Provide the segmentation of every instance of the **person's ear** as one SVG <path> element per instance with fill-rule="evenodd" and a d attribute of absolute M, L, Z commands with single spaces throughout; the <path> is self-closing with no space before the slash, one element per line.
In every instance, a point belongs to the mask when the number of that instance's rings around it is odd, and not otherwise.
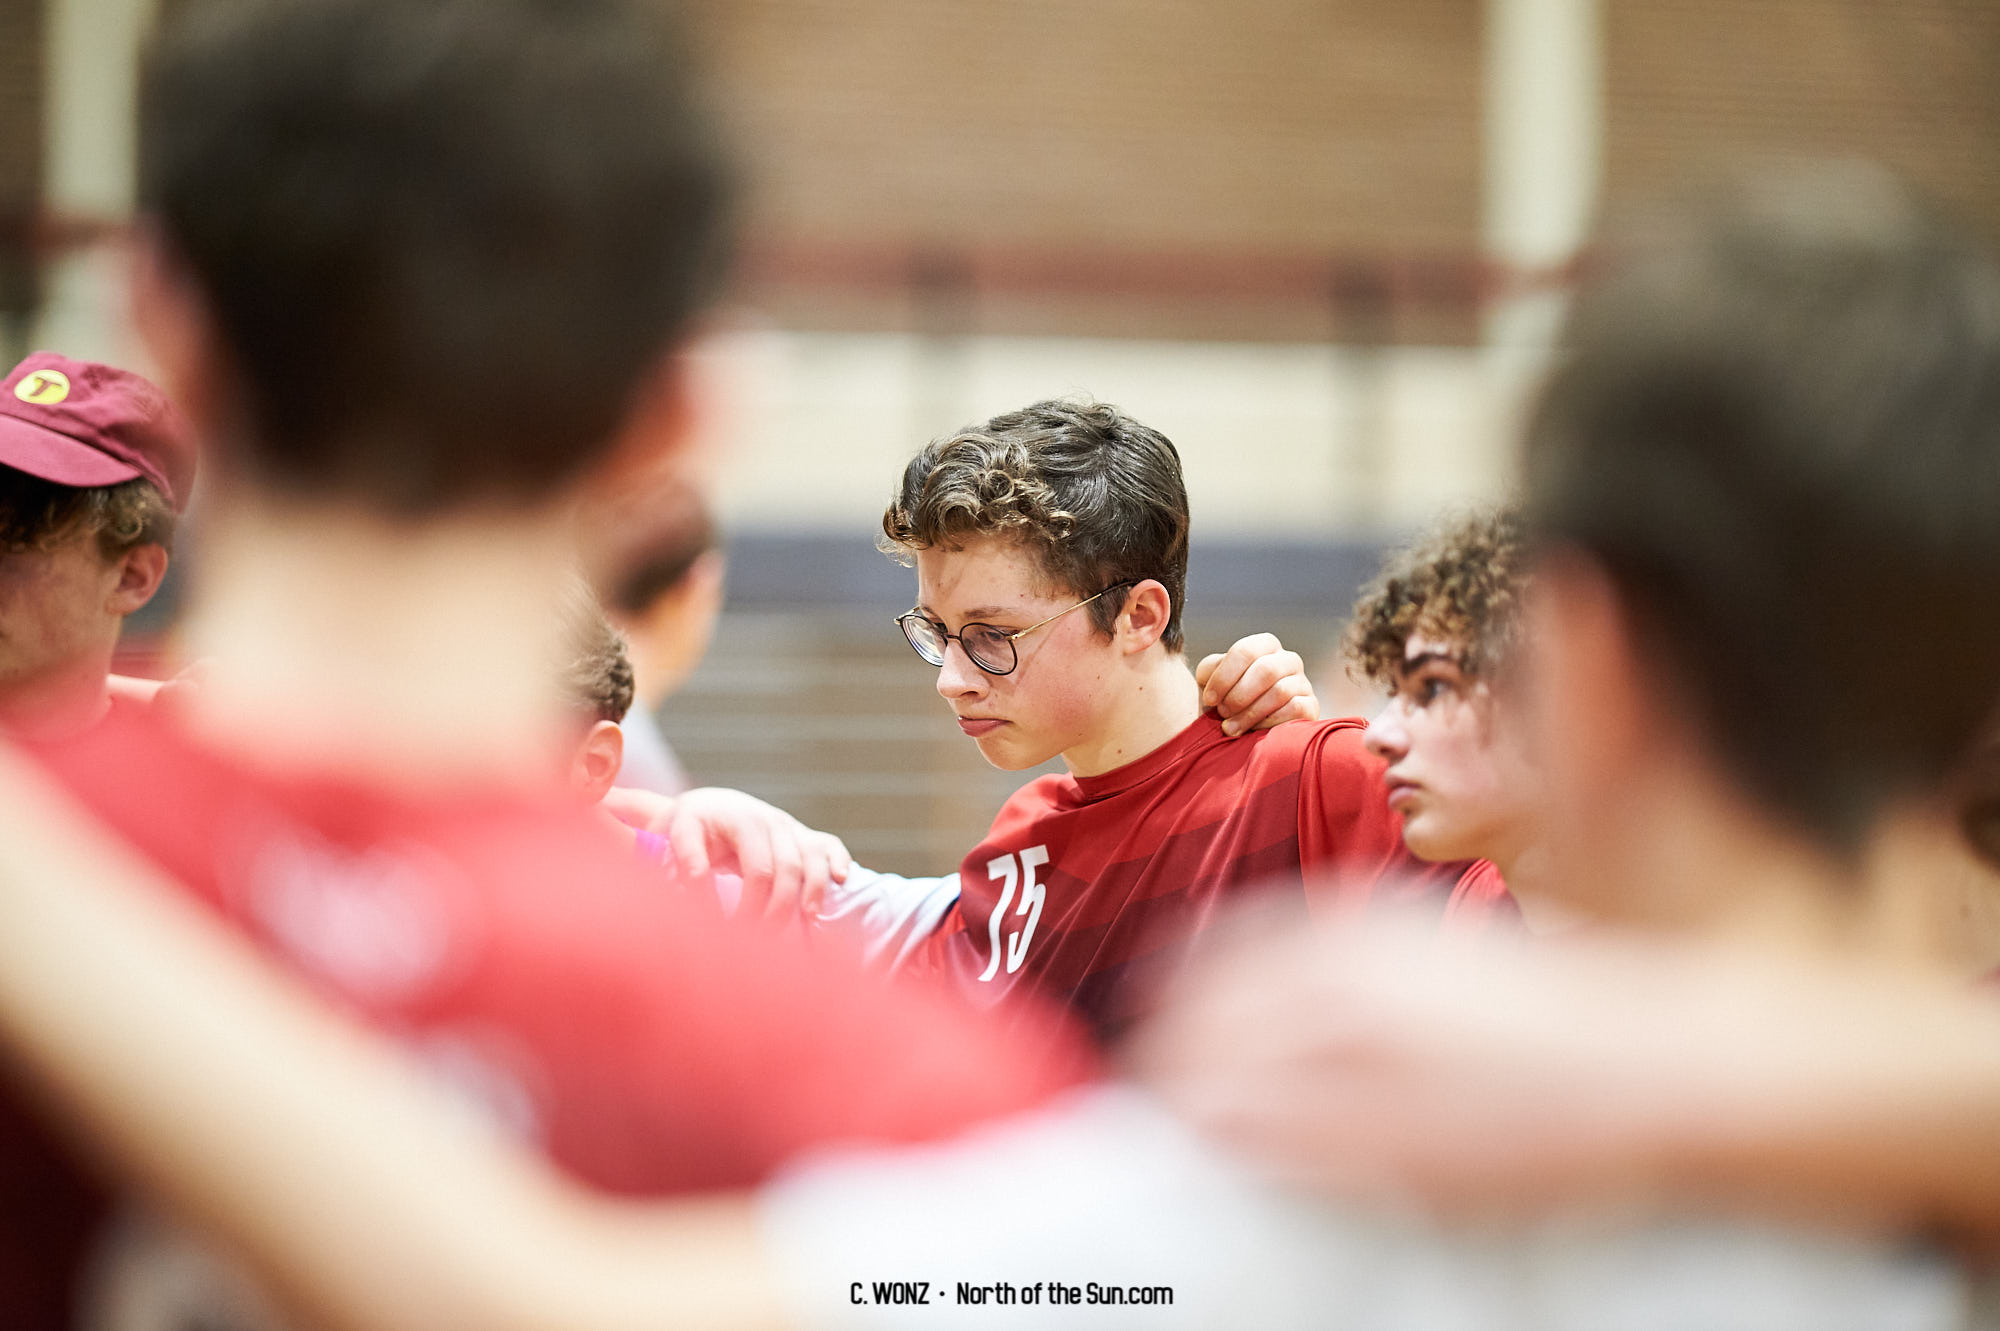
<path fill-rule="evenodd" d="M 133 613 L 148 603 L 157 592 L 165 576 L 169 561 L 165 546 L 149 542 L 134 547 L 119 558 L 117 568 L 118 576 L 105 607 L 108 613 L 122 618 Z"/>
<path fill-rule="evenodd" d="M 1139 652 L 1154 645 L 1165 632 L 1171 619 L 1172 600 L 1164 585 L 1154 579 L 1144 579 L 1127 590 L 1116 625 L 1116 635 L 1127 652 Z"/>
<path fill-rule="evenodd" d="M 572 764 L 572 784 L 589 803 L 599 802 L 614 785 L 622 764 L 624 741 L 622 732 L 616 723 L 606 720 L 598 720 L 592 724 L 577 752 Z"/>

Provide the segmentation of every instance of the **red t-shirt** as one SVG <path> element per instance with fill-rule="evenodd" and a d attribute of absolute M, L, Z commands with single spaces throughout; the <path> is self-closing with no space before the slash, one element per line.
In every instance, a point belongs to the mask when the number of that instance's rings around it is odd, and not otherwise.
<path fill-rule="evenodd" d="M 1520 927 L 1521 921 L 1520 910 L 1498 868 L 1489 861 L 1479 860 L 1461 877 L 1451 893 L 1444 912 L 1444 923 L 1447 930 L 1460 934 L 1476 933 L 1494 927 Z"/>
<path fill-rule="evenodd" d="M 1230 896 L 1243 889 L 1312 873 L 1342 891 L 1360 892 L 1394 881 L 1398 894 L 1448 894 L 1469 866 L 1425 864 L 1402 847 L 1399 818 L 1387 806 L 1381 763 L 1362 747 L 1363 721 L 1296 722 L 1232 739 L 1206 713 L 1164 746 L 1121 768 L 1094 777 L 1043 776 L 1016 792 L 961 867 L 961 900 L 922 952 L 920 965 L 950 974 L 974 999 L 992 1003 L 1011 993 L 1032 992 L 1070 1007 L 1108 1036 L 1132 1016 L 1133 986 L 1173 967 Z"/>
<path fill-rule="evenodd" d="M 836 1140 L 920 1140 L 1028 1106 L 1090 1074 L 1089 1055 L 1068 1031 L 1021 1031 L 978 1020 L 949 996 L 910 982 L 888 985 L 842 958 L 803 945 L 801 935 L 731 925 L 672 890 L 581 811 L 498 792 L 471 792 L 422 804 L 349 781 L 258 773 L 192 742 L 164 718 L 116 716 L 86 737 L 43 755 L 58 781 L 265 953 L 371 1024 L 391 1033 L 586 1182 L 621 1193 L 651 1193 L 752 1183 L 800 1148 Z M 0 1207 L 10 1239 L 58 1238 L 22 1208 L 45 1204 L 64 1217 L 77 1209 L 75 1183 L 42 1200 L 9 1191 Z M 38 1145 L 21 1125 L 0 1120 L 0 1153 Z M 0 1326 L 47 1325 L 8 1315 L 27 1291 L 0 1291 Z M 0 1180 L 28 1171 L 0 1157 Z"/>

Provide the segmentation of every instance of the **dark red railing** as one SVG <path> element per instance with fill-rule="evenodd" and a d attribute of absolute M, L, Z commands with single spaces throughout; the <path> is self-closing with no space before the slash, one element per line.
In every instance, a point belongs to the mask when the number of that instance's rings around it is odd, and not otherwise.
<path fill-rule="evenodd" d="M 907 300 L 918 306 L 946 307 L 993 298 L 1079 302 L 1146 299 L 1193 307 L 1230 305 L 1308 309 L 1366 318 L 1399 311 L 1469 316 L 1508 296 L 1571 285 L 1582 261 L 1537 270 L 1511 266 L 1468 252 L 1251 251 L 1139 249 L 1135 248 L 879 243 L 832 244 L 753 236 L 740 253 L 739 282 L 746 293 L 774 292 Z M 37 265 L 64 252 L 117 242 L 130 231 L 126 223 L 93 217 L 14 213 L 0 215 L 0 265 Z"/>

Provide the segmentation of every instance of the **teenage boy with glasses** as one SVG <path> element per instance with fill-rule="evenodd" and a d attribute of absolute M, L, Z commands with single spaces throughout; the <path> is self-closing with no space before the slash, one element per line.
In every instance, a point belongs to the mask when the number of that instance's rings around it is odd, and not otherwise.
<path fill-rule="evenodd" d="M 1203 710 L 1212 700 L 1184 661 L 1181 624 L 1190 519 L 1178 455 L 1166 437 L 1106 404 L 1044 401 L 932 443 L 911 460 L 883 520 L 882 547 L 916 566 L 919 604 L 897 621 L 918 655 L 939 669 L 937 688 L 989 763 L 1013 771 L 1062 757 L 1069 773 L 1041 777 L 1013 795 L 961 866 L 959 899 L 915 955 L 917 968 L 944 972 L 982 1004 L 1029 991 L 1071 1006 L 1107 1037 L 1133 1016 L 1133 986 L 1172 967 L 1228 897 L 1251 885 L 1313 869 L 1362 890 L 1385 878 L 1449 893 L 1468 866 L 1425 866 L 1406 853 L 1358 719 L 1280 726 L 1244 737 Z"/>

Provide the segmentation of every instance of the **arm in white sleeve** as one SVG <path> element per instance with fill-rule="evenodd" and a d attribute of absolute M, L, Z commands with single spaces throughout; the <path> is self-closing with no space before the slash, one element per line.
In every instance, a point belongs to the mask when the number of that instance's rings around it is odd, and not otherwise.
<path fill-rule="evenodd" d="M 910 878 L 877 872 L 855 864 L 845 881 L 829 885 L 815 921 L 821 930 L 851 940 L 867 962 L 892 970 L 900 966 L 923 940 L 935 932 L 959 897 L 959 878 L 956 873 L 939 878 Z"/>

